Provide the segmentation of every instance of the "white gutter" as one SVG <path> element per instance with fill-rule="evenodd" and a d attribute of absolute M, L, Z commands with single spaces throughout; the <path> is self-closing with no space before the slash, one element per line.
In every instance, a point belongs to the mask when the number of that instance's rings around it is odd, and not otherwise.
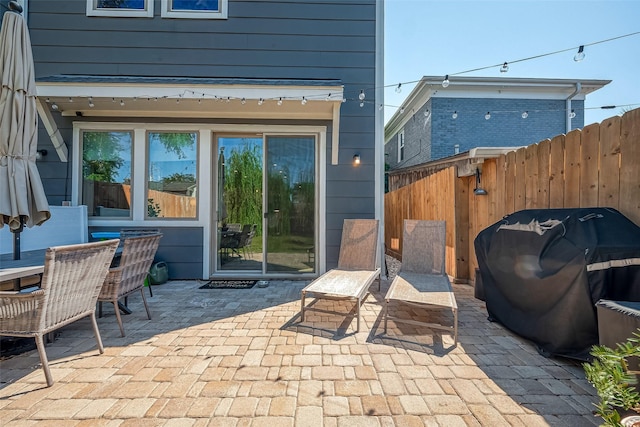
<path fill-rule="evenodd" d="M 580 82 L 576 82 L 575 85 L 576 88 L 573 93 L 569 95 L 569 96 L 566 100 L 566 133 L 570 132 L 572 130 L 571 115 L 572 108 L 571 107 L 571 100 L 578 94 L 579 94 L 582 88 L 582 84 Z"/>

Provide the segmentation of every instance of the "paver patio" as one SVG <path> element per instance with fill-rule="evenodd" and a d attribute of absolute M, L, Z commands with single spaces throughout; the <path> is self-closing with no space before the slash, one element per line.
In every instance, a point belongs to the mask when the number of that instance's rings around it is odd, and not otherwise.
<path fill-rule="evenodd" d="M 470 285 L 453 284 L 459 308 L 459 345 L 453 349 L 453 338 L 445 332 L 390 323 L 388 335 L 382 335 L 380 311 L 389 280 L 383 280 L 381 293 L 375 284 L 362 310 L 361 333 L 354 333 L 355 325 L 335 316 L 310 313 L 303 326 L 299 325 L 300 291 L 309 281 L 270 281 L 268 287 L 242 290 L 213 289 L 201 290 L 199 281 L 172 281 L 153 288 L 153 297 L 148 299 L 153 319 L 147 319 L 140 297 L 129 298 L 133 314 L 124 317 L 127 337 L 121 337 L 111 306 L 105 304 L 104 317 L 98 320 L 106 353 L 99 356 L 89 322 L 84 320 L 64 328 L 47 350 L 55 383 L 47 389 L 36 350 L 0 361 L 0 424 L 6 427 L 40 425 L 69 426 L 410 426 L 597 426 L 600 420 L 592 415 L 595 392 L 586 380 L 580 364 L 566 359 L 548 359 L 538 354 L 533 345 L 486 319 L 485 305 L 474 297 Z M 427 315 L 440 322 L 452 314 L 437 310 L 425 312 L 412 309 L 404 315 Z M 339 305 L 347 312 L 350 305 L 322 300 L 323 304 Z"/>

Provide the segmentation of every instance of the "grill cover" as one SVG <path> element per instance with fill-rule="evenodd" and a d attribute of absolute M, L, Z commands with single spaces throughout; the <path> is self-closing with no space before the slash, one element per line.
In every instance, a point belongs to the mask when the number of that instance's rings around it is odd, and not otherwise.
<path fill-rule="evenodd" d="M 598 343 L 598 330 L 595 303 L 601 299 L 624 301 L 640 301 L 640 228 L 614 208 L 578 208 L 574 209 L 556 209 L 524 210 L 511 214 L 480 232 L 474 242 L 489 317 L 519 335 L 534 342 L 540 353 L 546 356 L 558 355 L 583 360 L 590 359 L 591 346 Z"/>

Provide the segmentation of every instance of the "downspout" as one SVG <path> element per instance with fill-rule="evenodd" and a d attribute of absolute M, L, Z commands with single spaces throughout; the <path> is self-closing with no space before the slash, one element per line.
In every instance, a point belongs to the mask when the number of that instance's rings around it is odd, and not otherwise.
<path fill-rule="evenodd" d="M 575 90 L 570 94 L 566 100 L 566 133 L 570 132 L 572 130 L 571 117 L 571 101 L 576 95 L 580 93 L 581 89 L 581 84 L 580 82 L 576 82 L 575 86 Z"/>
<path fill-rule="evenodd" d="M 379 232 L 378 241 L 379 254 L 377 260 L 382 269 L 382 275 L 387 275 L 385 259 L 384 212 L 384 181 L 385 167 L 384 144 L 385 140 L 384 125 L 384 116 L 383 112 L 376 108 L 375 111 L 375 127 L 374 140 L 375 151 L 374 186 L 375 190 L 374 201 L 375 218 L 379 220 L 381 232 Z M 375 66 L 375 81 L 376 91 L 375 95 L 376 103 L 384 106 L 384 0 L 376 0 L 376 43 Z"/>

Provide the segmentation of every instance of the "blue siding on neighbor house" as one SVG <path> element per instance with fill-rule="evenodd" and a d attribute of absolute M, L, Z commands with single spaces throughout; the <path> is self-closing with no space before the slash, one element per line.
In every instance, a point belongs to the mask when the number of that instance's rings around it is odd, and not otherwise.
<path fill-rule="evenodd" d="M 375 88 L 376 30 L 376 0 L 270 1 L 229 0 L 229 16 L 227 20 L 161 19 L 159 1 L 155 2 L 154 18 L 86 17 L 86 1 L 55 2 L 48 0 L 29 0 L 29 22 L 37 78 L 59 74 L 194 77 L 340 80 L 344 86 L 344 94 L 349 101 L 341 106 L 339 165 L 331 165 L 331 137 L 327 137 L 326 207 L 327 269 L 336 264 L 343 218 L 374 218 L 375 212 L 375 94 L 367 92 L 368 103 L 360 108 L 357 98 L 361 88 Z M 59 204 L 71 196 L 72 163 L 59 163 L 45 129 L 41 125 L 39 145 L 53 154 L 38 163 L 50 204 Z M 57 125 L 71 153 L 72 123 L 83 118 L 63 118 L 57 115 Z M 363 160 L 359 168 L 351 167 L 351 159 L 357 151 Z M 201 263 L 202 252 L 192 247 L 188 251 Z M 167 251 L 168 240 L 162 240 L 161 249 Z M 201 275 L 194 265 L 195 278 Z"/>
<path fill-rule="evenodd" d="M 459 152 L 464 152 L 477 147 L 527 146 L 566 132 L 565 110 L 566 104 L 564 100 L 506 99 L 461 98 L 430 98 L 425 105 L 410 118 L 404 126 L 405 138 L 405 161 L 398 163 L 397 148 L 397 134 L 385 146 L 386 162 L 393 168 L 410 167 L 456 154 L 454 145 L 459 144 Z M 577 115 L 572 120 L 572 129 L 582 128 L 584 124 L 584 100 L 572 100 L 572 107 Z M 424 111 L 427 107 L 431 113 L 430 117 L 425 117 Z M 528 110 L 528 118 L 522 119 L 521 113 Z M 491 111 L 491 118 L 487 121 L 484 115 Z M 454 111 L 458 114 L 457 120 L 451 117 Z"/>

